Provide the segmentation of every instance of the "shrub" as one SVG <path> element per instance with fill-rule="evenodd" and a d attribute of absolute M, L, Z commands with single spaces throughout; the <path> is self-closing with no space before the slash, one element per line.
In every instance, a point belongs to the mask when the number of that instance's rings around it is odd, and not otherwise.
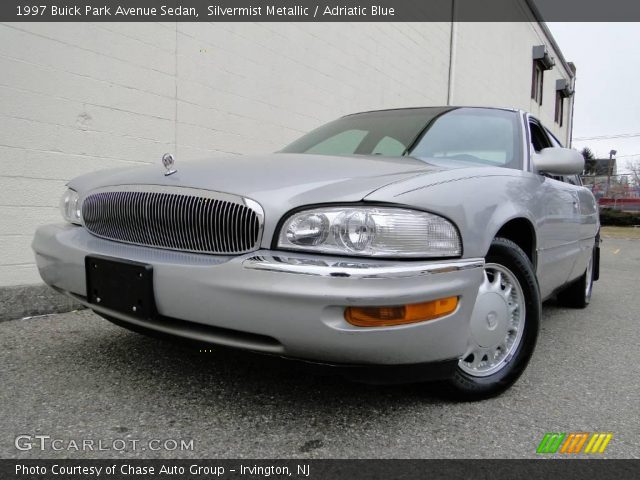
<path fill-rule="evenodd" d="M 627 226 L 640 225 L 640 213 L 626 212 L 616 210 L 609 208 L 600 208 L 600 224 L 608 226 Z"/>

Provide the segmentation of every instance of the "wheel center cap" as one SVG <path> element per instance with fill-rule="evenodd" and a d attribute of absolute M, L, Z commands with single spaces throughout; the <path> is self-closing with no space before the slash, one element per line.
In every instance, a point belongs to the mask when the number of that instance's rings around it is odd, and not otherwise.
<path fill-rule="evenodd" d="M 488 348 L 496 346 L 505 340 L 507 332 L 509 317 L 508 305 L 504 296 L 494 292 L 486 292 L 479 294 L 472 314 L 470 326 L 473 339 L 477 345 L 484 348 Z"/>
<path fill-rule="evenodd" d="M 490 311 L 487 315 L 486 319 L 489 330 L 493 330 L 497 327 L 498 323 L 497 313 L 494 311 Z"/>

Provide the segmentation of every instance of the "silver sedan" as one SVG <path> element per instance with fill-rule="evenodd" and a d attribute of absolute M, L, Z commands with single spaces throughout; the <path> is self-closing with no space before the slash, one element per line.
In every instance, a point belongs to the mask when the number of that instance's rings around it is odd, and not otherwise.
<path fill-rule="evenodd" d="M 566 305 L 582 308 L 589 303 L 593 281 L 598 278 L 599 226 L 596 199 L 579 181 L 584 159 L 574 150 L 566 149 L 539 121 L 522 111 L 486 108 L 434 107 L 367 112 L 346 116 L 312 131 L 274 155 L 234 156 L 181 164 L 167 154 L 160 165 L 93 173 L 71 180 L 61 202 L 65 223 L 39 227 L 32 243 L 42 280 L 114 323 L 141 332 L 182 338 L 200 345 L 222 345 L 282 356 L 326 367 L 366 382 L 442 381 L 443 390 L 462 398 L 479 399 L 502 392 L 517 380 L 532 355 L 539 329 L 541 302 L 554 294 Z"/>

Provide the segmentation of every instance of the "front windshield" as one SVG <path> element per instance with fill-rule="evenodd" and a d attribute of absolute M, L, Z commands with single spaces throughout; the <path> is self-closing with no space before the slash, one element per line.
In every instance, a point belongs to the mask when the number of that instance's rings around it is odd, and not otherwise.
<path fill-rule="evenodd" d="M 480 164 L 516 168 L 521 168 L 520 130 L 517 115 L 511 111 L 482 108 L 464 108 L 442 107 L 380 111 L 357 114 L 344 117 L 318 128 L 284 148 L 281 152 L 333 155 L 379 155 L 393 157 L 408 155 L 431 163 L 449 165 Z"/>

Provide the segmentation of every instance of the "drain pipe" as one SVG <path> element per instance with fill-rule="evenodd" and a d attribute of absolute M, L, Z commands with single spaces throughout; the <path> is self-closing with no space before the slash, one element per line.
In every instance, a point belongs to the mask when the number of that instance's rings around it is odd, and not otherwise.
<path fill-rule="evenodd" d="M 456 4 L 456 0 L 451 0 L 451 19 L 449 61 L 448 80 L 447 99 L 447 106 L 451 106 L 453 101 L 453 89 L 455 62 L 455 53 L 457 30 L 457 25 L 455 21 Z"/>

